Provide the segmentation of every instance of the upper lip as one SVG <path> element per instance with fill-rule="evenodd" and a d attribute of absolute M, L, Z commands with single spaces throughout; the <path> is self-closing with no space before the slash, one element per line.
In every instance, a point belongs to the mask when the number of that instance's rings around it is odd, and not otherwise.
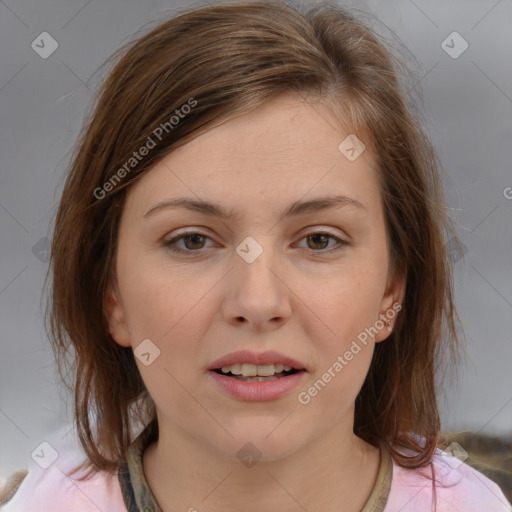
<path fill-rule="evenodd" d="M 224 356 L 211 363 L 208 370 L 214 370 L 222 368 L 224 366 L 229 366 L 238 363 L 240 364 L 245 363 L 256 365 L 281 364 L 292 367 L 297 370 L 301 370 L 305 369 L 304 364 L 294 359 L 275 351 L 266 351 L 261 353 L 257 353 L 246 350 L 242 350 L 231 353 Z"/>

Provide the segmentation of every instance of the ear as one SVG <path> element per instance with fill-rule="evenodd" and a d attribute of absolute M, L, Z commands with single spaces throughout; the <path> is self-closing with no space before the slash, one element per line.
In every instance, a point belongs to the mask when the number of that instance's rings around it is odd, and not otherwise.
<path fill-rule="evenodd" d="M 120 345 L 126 347 L 131 346 L 131 337 L 128 328 L 124 308 L 120 299 L 118 291 L 111 285 L 109 285 L 104 299 L 104 313 L 109 326 L 109 331 L 113 339 Z"/>
<path fill-rule="evenodd" d="M 398 271 L 392 273 L 388 280 L 384 296 L 383 296 L 379 318 L 384 324 L 375 337 L 375 342 L 381 342 L 388 338 L 392 332 L 389 328 L 393 329 L 396 322 L 399 311 L 401 311 L 405 295 L 406 283 L 405 271 L 399 272 Z"/>

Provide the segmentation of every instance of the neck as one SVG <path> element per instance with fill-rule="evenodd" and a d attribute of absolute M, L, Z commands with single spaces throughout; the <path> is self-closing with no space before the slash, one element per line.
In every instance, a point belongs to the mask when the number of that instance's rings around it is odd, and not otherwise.
<path fill-rule="evenodd" d="M 361 440 L 350 431 L 338 427 L 290 454 L 271 460 L 264 457 L 252 465 L 247 459 L 245 464 L 235 457 L 229 457 L 216 449 L 205 440 L 201 442 L 185 433 L 166 428 L 159 421 L 159 439 L 147 448 L 143 456 L 143 466 L 147 481 L 156 499 L 163 511 L 205 509 L 211 511 L 242 510 L 253 512 L 267 509 L 274 510 L 312 510 L 356 512 L 361 510 L 372 491 L 379 467 L 379 450 Z"/>

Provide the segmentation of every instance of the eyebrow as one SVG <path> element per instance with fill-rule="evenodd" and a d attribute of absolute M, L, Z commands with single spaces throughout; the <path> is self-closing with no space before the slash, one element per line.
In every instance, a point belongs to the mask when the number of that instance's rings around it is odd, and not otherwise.
<path fill-rule="evenodd" d="M 163 208 L 177 207 L 181 207 L 210 216 L 216 216 L 225 220 L 235 220 L 239 218 L 239 212 L 232 210 L 229 211 L 219 204 L 207 201 L 184 197 L 165 200 L 157 203 L 150 208 L 142 217 L 146 218 Z M 344 196 L 332 196 L 332 195 L 301 202 L 297 201 L 291 204 L 281 215 L 279 220 L 290 217 L 295 217 L 309 213 L 321 211 L 336 207 L 349 206 L 353 206 L 361 210 L 367 210 L 365 206 L 357 200 Z"/>

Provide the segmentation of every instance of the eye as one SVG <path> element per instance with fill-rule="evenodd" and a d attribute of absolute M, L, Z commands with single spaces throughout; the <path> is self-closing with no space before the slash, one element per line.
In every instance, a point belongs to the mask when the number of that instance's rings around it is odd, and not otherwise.
<path fill-rule="evenodd" d="M 170 250 L 177 253 L 196 252 L 204 247 L 204 241 L 211 238 L 199 232 L 195 232 L 191 231 L 180 235 L 169 240 L 164 241 L 164 246 Z M 184 240 L 185 249 L 178 247 L 177 243 Z"/>
<path fill-rule="evenodd" d="M 190 231 L 179 235 L 163 242 L 163 246 L 176 253 L 191 253 L 198 252 L 205 247 L 205 241 L 212 239 L 201 232 Z M 309 249 L 317 253 L 335 252 L 351 244 L 331 234 L 324 232 L 312 232 L 301 239 L 301 241 L 305 239 Z M 329 241 L 335 242 L 328 250 L 324 250 L 329 246 Z M 183 241 L 184 247 L 179 247 L 178 243 Z"/>
<path fill-rule="evenodd" d="M 341 249 L 345 246 L 349 245 L 349 243 L 335 236 L 325 232 L 315 232 L 309 234 L 305 236 L 302 240 L 306 240 L 309 248 L 313 248 L 315 252 L 333 252 L 337 251 Z M 329 243 L 329 240 L 333 240 L 336 242 L 329 250 L 325 250 Z M 334 245 L 334 249 L 332 248 Z"/>

